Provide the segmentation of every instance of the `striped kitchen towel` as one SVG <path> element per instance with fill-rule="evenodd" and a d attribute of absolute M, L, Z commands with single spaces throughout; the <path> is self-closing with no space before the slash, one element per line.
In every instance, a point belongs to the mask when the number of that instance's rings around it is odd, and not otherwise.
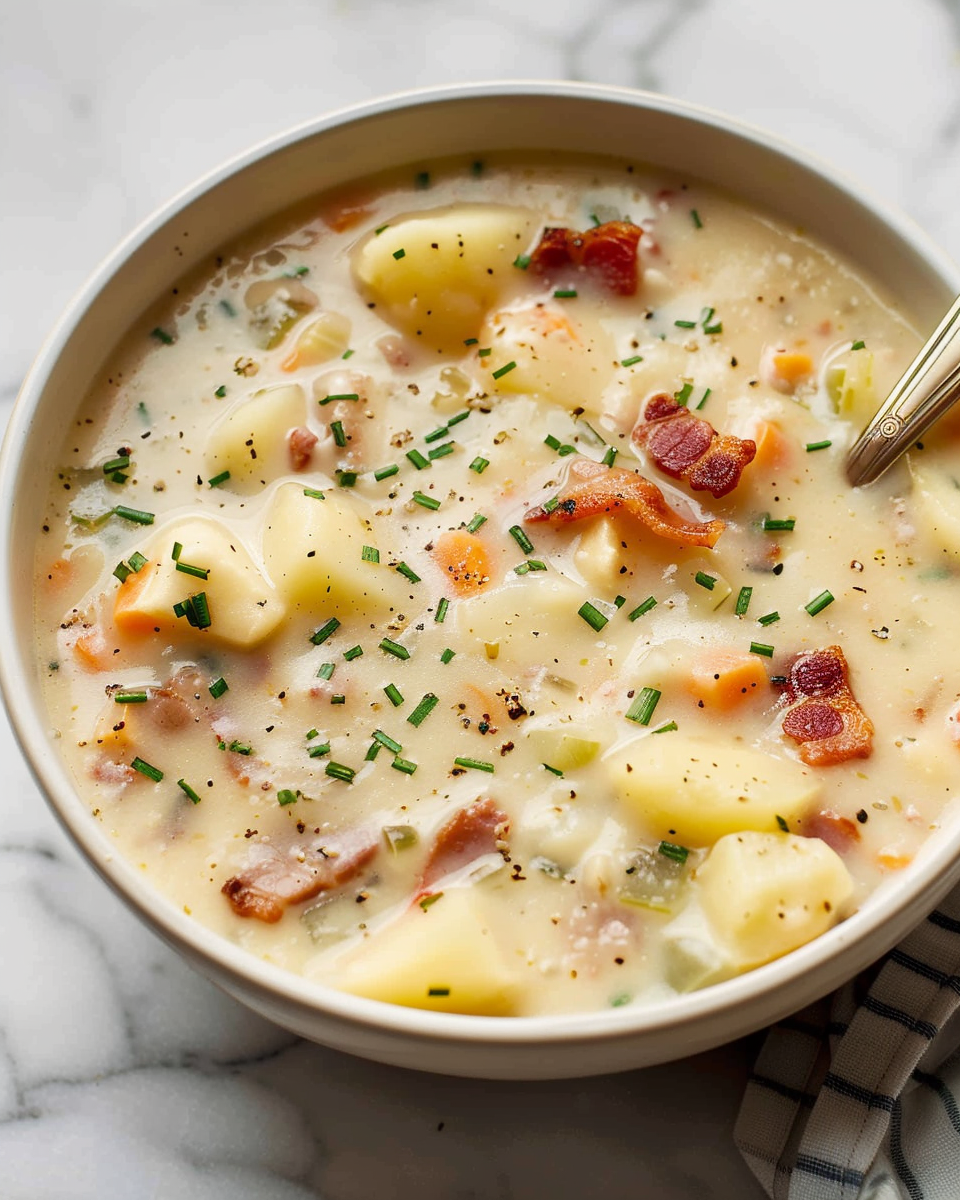
<path fill-rule="evenodd" d="M 771 1199 L 781 1200 L 960 1200 L 960 965 L 960 887 L 871 972 L 768 1031 L 744 1096 L 735 1130 L 736 1145 Z"/>

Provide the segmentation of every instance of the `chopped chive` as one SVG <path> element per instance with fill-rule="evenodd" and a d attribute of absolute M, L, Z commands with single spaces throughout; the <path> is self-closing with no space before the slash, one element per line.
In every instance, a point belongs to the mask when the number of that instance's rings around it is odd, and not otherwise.
<path fill-rule="evenodd" d="M 547 570 L 546 564 L 540 560 L 534 559 L 527 559 L 513 568 L 516 575 L 523 575 L 531 572 Z"/>
<path fill-rule="evenodd" d="M 419 583 L 422 578 L 411 569 L 405 562 L 401 562 L 395 566 L 397 571 L 412 583 Z"/>
<path fill-rule="evenodd" d="M 172 548 L 171 557 L 174 562 L 178 562 L 182 553 L 183 547 L 181 543 L 177 541 L 175 541 Z"/>
<path fill-rule="evenodd" d="M 446 648 L 440 655 L 440 661 L 446 666 L 455 656 L 455 651 L 450 648 Z"/>
<path fill-rule="evenodd" d="M 614 466 L 618 453 L 618 449 L 612 446 L 608 446 L 606 449 L 601 461 L 603 465 L 610 467 Z"/>
<path fill-rule="evenodd" d="M 376 228 L 374 232 L 376 236 L 380 235 L 389 227 L 389 223 L 384 223 L 384 224 Z"/>
<path fill-rule="evenodd" d="M 105 475 L 109 475 L 114 472 L 125 470 L 130 467 L 130 459 L 129 455 L 122 455 L 104 464 L 102 470 Z"/>
<path fill-rule="evenodd" d="M 806 452 L 812 452 L 828 448 L 832 445 L 832 441 L 828 439 L 815 442 L 806 443 Z"/>
<path fill-rule="evenodd" d="M 343 656 L 346 661 L 352 661 L 363 655 L 363 648 L 358 644 L 349 649 L 344 652 Z"/>
<path fill-rule="evenodd" d="M 229 690 L 226 680 L 221 676 L 212 682 L 208 688 L 210 695 L 215 699 L 220 698 L 225 692 Z"/>
<path fill-rule="evenodd" d="M 397 687 L 392 683 L 385 686 L 383 690 L 394 707 L 398 707 L 404 703 L 404 698 Z"/>
<path fill-rule="evenodd" d="M 857 351 L 865 348 L 865 342 L 862 340 L 857 340 L 851 344 L 851 351 Z"/>
<path fill-rule="evenodd" d="M 541 765 L 549 772 L 555 776 L 560 778 L 564 778 L 564 773 L 561 769 L 553 767 L 549 764 L 544 762 Z"/>
<path fill-rule="evenodd" d="M 765 627 L 779 621 L 780 619 L 780 615 L 778 611 L 774 611 L 758 618 L 757 619 L 759 624 Z"/>
<path fill-rule="evenodd" d="M 323 680 L 328 681 L 332 678 L 335 670 L 335 663 L 331 662 L 326 662 L 321 665 L 316 674 L 316 677 Z"/>
<path fill-rule="evenodd" d="M 361 557 L 362 561 L 376 563 L 380 563 L 380 554 L 378 549 L 372 546 L 364 545 L 361 551 Z"/>
<path fill-rule="evenodd" d="M 829 590 L 825 590 L 803 607 L 811 616 L 815 616 L 828 606 L 833 603 L 835 598 Z"/>
<path fill-rule="evenodd" d="M 324 743 L 310 748 L 308 752 L 308 757 L 312 759 L 323 757 L 330 753 L 331 746 L 329 742 Z"/>
<path fill-rule="evenodd" d="M 469 469 L 481 475 L 489 465 L 489 460 L 478 455 L 469 465 Z"/>
<path fill-rule="evenodd" d="M 492 355 L 492 348 L 480 348 L 477 352 L 479 357 L 486 357 Z"/>
<path fill-rule="evenodd" d="M 676 721 L 672 720 L 650 731 L 652 734 L 659 734 L 671 731 L 676 731 L 678 728 Z"/>
<path fill-rule="evenodd" d="M 643 357 L 639 355 L 633 355 L 621 361 L 621 366 L 626 368 L 631 367 L 636 364 L 643 361 Z"/>
<path fill-rule="evenodd" d="M 147 690 L 121 691 L 114 692 L 114 701 L 119 704 L 146 703 L 149 698 Z"/>
<path fill-rule="evenodd" d="M 544 438 L 544 443 L 550 448 L 556 451 L 560 450 L 562 444 L 560 440 L 553 435 L 549 434 Z"/>
<path fill-rule="evenodd" d="M 226 385 L 220 385 L 214 392 L 215 397 L 220 398 L 224 398 L 227 393 Z"/>
<path fill-rule="evenodd" d="M 195 621 L 191 621 L 190 623 L 201 629 L 207 628 L 212 624 L 211 620 L 207 598 L 205 592 L 200 592 L 191 596 L 189 599 L 192 604 Z"/>
<path fill-rule="evenodd" d="M 689 851 L 686 847 L 665 841 L 661 841 L 658 847 L 658 852 L 662 855 L 680 864 L 684 864 L 688 857 Z"/>
<path fill-rule="evenodd" d="M 280 806 L 286 806 L 295 803 L 299 795 L 290 789 L 280 789 L 277 793 L 277 801 Z"/>
<path fill-rule="evenodd" d="M 628 719 L 644 726 L 648 725 L 661 697 L 661 691 L 645 686 L 636 697 L 625 715 Z"/>
<path fill-rule="evenodd" d="M 468 408 L 461 411 L 448 418 L 447 423 L 448 426 L 452 426 L 461 422 L 469 417 L 471 410 Z"/>
<path fill-rule="evenodd" d="M 424 436 L 424 441 L 427 443 L 431 443 L 439 440 L 449 433 L 449 427 L 446 425 L 442 425 Z"/>
<path fill-rule="evenodd" d="M 392 761 L 391 766 L 404 774 L 411 775 L 417 770 L 417 764 L 400 757 L 395 757 Z"/>
<path fill-rule="evenodd" d="M 340 626 L 341 623 L 337 617 L 331 617 L 327 622 L 313 633 L 309 640 L 314 645 L 319 645 L 326 641 Z"/>
<path fill-rule="evenodd" d="M 182 778 L 177 781 L 177 785 L 186 795 L 195 806 L 201 802 L 201 796 Z"/>
<path fill-rule="evenodd" d="M 416 727 L 419 727 L 440 701 L 435 694 L 428 692 L 422 698 L 415 708 L 407 717 L 407 721 Z"/>
<path fill-rule="evenodd" d="M 230 479 L 230 470 L 225 470 L 208 479 L 208 486 L 215 488 L 226 482 Z"/>
<path fill-rule="evenodd" d="M 764 657 L 772 658 L 774 653 L 774 646 L 752 641 L 749 648 L 749 652 Z"/>
<path fill-rule="evenodd" d="M 434 619 L 436 623 L 442 623 L 445 619 L 449 606 L 449 600 L 443 597 L 438 601 Z"/>
<path fill-rule="evenodd" d="M 176 571 L 187 574 L 193 577 L 199 578 L 205 581 L 209 578 L 210 569 L 198 567 L 190 564 L 184 563 L 178 560 L 175 565 Z"/>
<path fill-rule="evenodd" d="M 532 553 L 534 549 L 533 544 L 524 531 L 519 525 L 515 525 L 509 528 L 508 532 L 514 539 L 524 554 L 528 554 Z"/>
<path fill-rule="evenodd" d="M 443 896 L 443 892 L 434 892 L 423 897 L 419 902 L 419 906 L 425 911 Z M 449 994 L 449 989 L 437 988 L 428 989 L 428 994 L 440 995 Z"/>
<path fill-rule="evenodd" d="M 394 251 L 392 255 L 395 260 L 399 260 L 405 257 L 405 250 L 402 248 L 397 249 L 399 250 Z"/>
<path fill-rule="evenodd" d="M 233 739 L 226 748 L 230 751 L 245 757 L 250 757 L 253 753 L 253 748 L 248 744 L 243 743 L 238 740 Z"/>
<path fill-rule="evenodd" d="M 431 511 L 437 511 L 441 506 L 441 502 L 435 498 L 426 495 L 418 490 L 415 490 L 412 496 L 413 502 Z"/>
<path fill-rule="evenodd" d="M 356 773 L 355 770 L 345 765 L 332 761 L 325 765 L 325 774 L 331 777 L 347 783 L 352 783 Z"/>
<path fill-rule="evenodd" d="M 608 622 L 608 618 L 589 601 L 585 601 L 578 610 L 578 614 L 594 631 L 599 632 Z"/>
<path fill-rule="evenodd" d="M 697 571 L 694 578 L 695 583 L 707 590 L 713 590 L 718 579 L 702 571 Z"/>
<path fill-rule="evenodd" d="M 464 339 L 463 345 L 470 346 L 478 344 L 478 339 L 474 337 Z"/>
<path fill-rule="evenodd" d="M 330 699 L 330 703 L 333 705 L 345 705 L 346 701 L 345 694 L 333 694 Z"/>
<path fill-rule="evenodd" d="M 697 229 L 703 229 L 703 223 L 696 209 L 690 209 L 690 216 L 694 226 Z"/>
<path fill-rule="evenodd" d="M 340 393 L 338 394 L 328 394 L 318 401 L 320 406 L 324 406 L 330 402 L 341 401 L 359 401 L 359 393 Z"/>
<path fill-rule="evenodd" d="M 325 498 L 324 494 L 321 490 L 305 487 L 304 486 L 303 493 L 307 497 L 319 500 L 324 500 Z"/>
<path fill-rule="evenodd" d="M 578 293 L 576 289 L 556 289 L 553 293 L 554 298 L 577 298 Z"/>
<path fill-rule="evenodd" d="M 524 271 L 529 267 L 531 260 L 531 256 L 527 254 L 519 254 L 513 261 L 513 266 Z"/>
<path fill-rule="evenodd" d="M 128 565 L 122 561 L 117 564 L 112 573 L 119 580 L 121 584 L 132 574 L 134 573 Z"/>
<path fill-rule="evenodd" d="M 378 728 L 372 735 L 374 740 L 381 745 L 395 754 L 401 753 L 403 748 L 401 744 Z"/>
<path fill-rule="evenodd" d="M 338 477 L 338 486 L 346 488 L 355 486 L 359 474 L 355 471 L 338 469 L 337 473 Z"/>
<path fill-rule="evenodd" d="M 236 316 L 236 310 L 229 300 L 225 299 L 221 299 L 219 302 L 219 306 L 226 316 L 232 318 Z"/>
<path fill-rule="evenodd" d="M 124 484 L 130 476 L 121 471 L 117 470 L 110 474 L 108 478 L 112 482 L 118 484 Z"/>
<path fill-rule="evenodd" d="M 175 339 L 166 331 L 160 327 L 156 327 L 151 332 L 151 336 L 160 342 L 165 345 L 172 345 Z"/>
<path fill-rule="evenodd" d="M 550 514 L 558 508 L 560 503 L 559 498 L 560 497 L 554 496 L 543 503 L 542 507 L 545 513 Z"/>
<path fill-rule="evenodd" d="M 695 329 L 697 324 L 695 321 L 683 320 L 675 320 L 674 325 L 679 328 L 688 329 Z"/>
<path fill-rule="evenodd" d="M 631 612 L 628 615 L 627 619 L 632 622 L 636 620 L 641 616 L 653 609 L 658 603 L 656 599 L 651 595 L 646 599 Z"/>
<path fill-rule="evenodd" d="M 466 530 L 471 533 L 476 533 L 487 520 L 487 517 L 479 513 L 477 513 L 466 526 Z"/>
<path fill-rule="evenodd" d="M 707 387 L 705 390 L 701 399 L 696 406 L 696 410 L 701 410 L 705 405 L 712 391 L 711 387 Z"/>
<path fill-rule="evenodd" d="M 735 615 L 742 616 L 747 613 L 752 595 L 753 588 L 750 586 L 742 586 L 739 591 L 735 607 Z"/>
<path fill-rule="evenodd" d="M 616 608 L 620 609 L 624 606 L 626 602 L 626 598 L 622 595 L 617 595 L 614 600 L 614 604 Z"/>
<path fill-rule="evenodd" d="M 420 451 L 414 448 L 406 453 L 406 456 L 418 471 L 430 466 L 430 460 L 425 457 Z"/>
<path fill-rule="evenodd" d="M 329 427 L 336 446 L 342 448 L 346 446 L 347 442 L 347 438 L 344 430 L 342 421 L 336 420 L 331 422 Z"/>
<path fill-rule="evenodd" d="M 379 644 L 379 648 L 401 660 L 407 660 L 410 656 L 410 652 L 406 647 L 391 639 L 385 637 Z"/>
<path fill-rule="evenodd" d="M 498 380 L 511 371 L 516 368 L 517 364 L 515 361 L 511 361 L 503 366 L 493 371 L 492 375 L 493 379 Z"/>
<path fill-rule="evenodd" d="M 375 761 L 382 748 L 383 748 L 379 742 L 373 741 L 368 748 L 364 756 L 365 761 Z"/>
<path fill-rule="evenodd" d="M 347 360 L 355 354 L 355 350 L 349 348 L 345 350 L 341 357 L 343 360 Z"/>
<path fill-rule="evenodd" d="M 153 766 L 138 756 L 131 763 L 132 768 L 153 781 L 158 782 L 162 781 L 164 776 L 161 770 Z"/>
<path fill-rule="evenodd" d="M 686 406 L 693 391 L 693 384 L 688 382 L 683 384 L 679 391 L 674 394 L 674 400 L 682 406 Z"/>
<path fill-rule="evenodd" d="M 775 817 L 778 827 L 782 832 L 789 832 L 789 826 L 786 820 L 780 815 L 776 813 Z"/>
<path fill-rule="evenodd" d="M 699 320 L 705 326 L 709 323 L 715 312 L 714 308 L 708 306 L 702 310 Z"/>
<path fill-rule="evenodd" d="M 722 322 L 718 322 L 704 327 L 704 332 L 709 335 L 718 334 L 722 332 L 723 328 Z"/>
<path fill-rule="evenodd" d="M 793 531 L 796 523 L 796 518 L 771 518 L 768 513 L 764 518 L 762 526 L 764 531 Z"/>
<path fill-rule="evenodd" d="M 131 570 L 135 573 L 139 572 L 147 563 L 148 559 L 138 551 L 129 557 L 128 564 Z"/>
<path fill-rule="evenodd" d="M 305 735 L 305 739 L 309 741 L 314 739 L 319 736 L 319 731 L 315 728 L 311 728 Z"/>
<path fill-rule="evenodd" d="M 468 769 L 472 769 L 482 771 L 488 773 L 495 773 L 495 764 L 487 762 L 468 757 L 457 757 L 454 761 L 456 765 Z"/>
<path fill-rule="evenodd" d="M 127 507 L 122 505 L 117 505 L 112 511 L 118 516 L 131 522 L 143 525 L 149 525 L 153 523 L 156 516 L 152 513 Z"/>
<path fill-rule="evenodd" d="M 378 469 L 374 471 L 374 479 L 379 482 L 396 474 L 399 472 L 399 466 L 394 463 Z"/>
<path fill-rule="evenodd" d="M 434 460 L 453 454 L 457 443 L 454 441 L 450 441 L 430 449 L 428 452 L 429 459 Z"/>

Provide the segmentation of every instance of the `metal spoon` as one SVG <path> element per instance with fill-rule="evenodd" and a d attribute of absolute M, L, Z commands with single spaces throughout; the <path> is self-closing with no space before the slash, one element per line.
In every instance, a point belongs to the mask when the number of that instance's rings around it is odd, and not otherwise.
<path fill-rule="evenodd" d="M 960 398 L 960 299 L 958 299 L 892 390 L 887 399 L 865 428 L 849 452 L 845 471 L 852 486 L 872 483 L 921 437 L 929 427 Z"/>

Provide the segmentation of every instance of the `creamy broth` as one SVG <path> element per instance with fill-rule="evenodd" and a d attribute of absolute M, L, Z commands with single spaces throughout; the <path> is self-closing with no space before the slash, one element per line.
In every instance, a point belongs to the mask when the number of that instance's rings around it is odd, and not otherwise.
<path fill-rule="evenodd" d="M 951 799 L 960 662 L 947 622 L 957 605 L 960 520 L 947 431 L 871 489 L 849 490 L 841 466 L 852 439 L 919 346 L 910 321 L 861 274 L 808 236 L 707 187 L 623 163 L 530 163 L 490 157 L 372 181 L 249 234 L 132 328 L 72 425 L 44 515 L 37 560 L 38 641 L 52 726 L 95 818 L 152 885 L 200 922 L 267 960 L 326 984 L 399 1004 L 500 1015 L 586 1010 L 658 999 L 745 972 L 810 940 L 853 911 L 880 882 L 909 863 Z"/>

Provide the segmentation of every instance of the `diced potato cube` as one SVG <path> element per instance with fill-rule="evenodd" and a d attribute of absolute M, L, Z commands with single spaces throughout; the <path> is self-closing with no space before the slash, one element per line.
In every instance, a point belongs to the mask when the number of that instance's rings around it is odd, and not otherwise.
<path fill-rule="evenodd" d="M 611 518 L 599 517 L 589 522 L 582 535 L 574 557 L 576 567 L 590 584 L 599 589 L 609 589 L 618 585 L 625 554 L 616 522 Z"/>
<path fill-rule="evenodd" d="M 623 805 L 634 813 L 649 836 L 693 847 L 708 846 L 726 834 L 745 830 L 772 831 L 779 828 L 778 816 L 788 823 L 805 813 L 821 790 L 812 770 L 755 749 L 674 734 L 640 738 L 619 750 L 607 760 L 611 782 Z"/>
<path fill-rule="evenodd" d="M 263 553 L 266 566 L 279 592 L 290 605 L 313 611 L 384 613 L 400 604 L 408 589 L 401 576 L 384 563 L 365 561 L 362 552 L 367 537 L 362 520 L 350 503 L 328 488 L 322 501 L 306 494 L 302 485 L 290 482 L 279 487 L 267 513 L 263 534 Z"/>
<path fill-rule="evenodd" d="M 286 607 L 233 530 L 218 521 L 203 517 L 191 517 L 159 528 L 142 550 L 149 563 L 126 578 L 116 595 L 114 618 L 117 626 L 127 633 L 142 635 L 158 630 L 167 635 L 176 632 L 193 635 L 194 631 L 185 618 L 176 616 L 173 607 L 199 592 L 205 593 L 211 620 L 209 628 L 200 632 L 238 647 L 254 646 L 270 635 L 285 615 Z M 179 570 L 172 556 L 174 544 L 181 543 L 180 563 L 210 570 L 206 581 Z"/>
<path fill-rule="evenodd" d="M 478 335 L 483 316 L 517 281 L 518 272 L 511 264 L 527 247 L 537 226 L 530 211 L 502 206 L 463 204 L 398 219 L 362 244 L 354 262 L 355 277 L 377 305 L 380 315 L 432 348 L 447 353 L 464 353 L 464 340 Z"/>
<path fill-rule="evenodd" d="M 853 891 L 852 880 L 841 858 L 823 840 L 780 833 L 743 832 L 720 838 L 697 873 L 697 885 L 705 914 L 740 971 L 775 959 L 820 935 L 836 923 Z"/>
<path fill-rule="evenodd" d="M 517 981 L 484 918 L 473 888 L 452 888 L 425 909 L 415 905 L 396 921 L 370 937 L 332 982 L 343 991 L 398 1005 L 447 1012 L 497 1016 L 510 1015 L 516 1011 Z"/>
<path fill-rule="evenodd" d="M 603 393 L 615 370 L 614 340 L 598 321 L 542 305 L 536 307 L 492 313 L 480 334 L 481 343 L 493 352 L 482 360 L 490 374 L 484 385 L 490 390 L 500 394 L 530 394 L 572 410 L 576 409 L 594 413 L 601 411 Z"/>
<path fill-rule="evenodd" d="M 340 358 L 348 347 L 351 330 L 351 321 L 345 316 L 332 310 L 321 313 L 300 332 L 289 355 L 282 364 L 283 370 L 292 371 L 301 367 L 317 365 L 335 358 Z"/>
<path fill-rule="evenodd" d="M 224 415 L 211 430 L 205 452 L 207 470 L 212 477 L 226 470 L 230 471 L 231 485 L 250 483 L 263 484 L 287 473 L 291 470 L 287 440 L 288 432 L 295 427 L 304 425 L 306 420 L 306 400 L 302 389 L 296 385 L 282 385 L 259 391 Z"/>
<path fill-rule="evenodd" d="M 826 374 L 826 386 L 828 394 L 833 401 L 840 416 L 847 418 L 859 429 L 873 416 L 878 406 L 879 399 L 874 381 L 874 357 L 872 352 L 863 349 L 858 351 L 851 351 L 842 362 L 832 364 Z"/>
<path fill-rule="evenodd" d="M 585 765 L 596 757 L 601 745 L 600 735 L 594 730 L 572 727 L 567 724 L 528 730 L 527 739 L 541 759 L 556 769 L 566 771 Z"/>
<path fill-rule="evenodd" d="M 938 465 L 924 461 L 923 455 L 907 455 L 913 486 L 911 494 L 912 512 L 917 525 L 933 547 L 953 555 L 960 555 L 960 471 L 952 472 L 945 463 Z"/>

